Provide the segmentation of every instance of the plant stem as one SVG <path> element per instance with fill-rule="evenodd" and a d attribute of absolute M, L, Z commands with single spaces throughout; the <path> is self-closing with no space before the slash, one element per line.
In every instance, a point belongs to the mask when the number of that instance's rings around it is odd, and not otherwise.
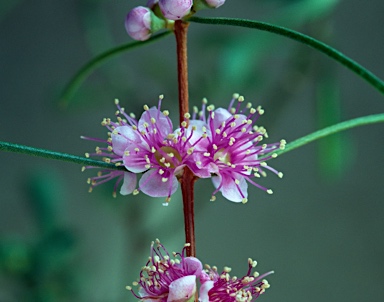
<path fill-rule="evenodd" d="M 353 128 L 357 126 L 361 126 L 371 124 L 380 123 L 384 122 L 384 113 L 380 113 L 382 114 L 377 114 L 366 116 L 361 117 L 345 121 L 319 130 L 311 133 L 307 135 L 293 141 L 287 144 L 283 150 L 279 150 L 272 152 L 280 156 L 280 155 L 293 150 L 314 141 L 319 139 L 341 131 L 347 130 Z M 268 157 L 267 153 L 264 157 Z"/>
<path fill-rule="evenodd" d="M 342 53 L 326 44 L 311 37 L 290 29 L 268 23 L 244 19 L 230 18 L 212 18 L 192 17 L 187 20 L 189 21 L 199 23 L 221 25 L 226 25 L 243 27 L 252 28 L 278 34 L 305 44 L 323 53 L 337 61 L 354 72 L 369 83 L 381 93 L 384 94 L 384 82 L 374 74 L 353 60 Z"/>
<path fill-rule="evenodd" d="M 188 73 L 187 50 L 187 33 L 189 24 L 179 20 L 175 22 L 174 30 L 176 39 L 177 51 L 178 88 L 179 94 L 179 115 L 180 123 L 185 120 L 184 115 L 189 112 Z M 185 167 L 183 174 L 180 179 L 182 193 L 184 214 L 185 236 L 186 243 L 190 243 L 190 247 L 187 250 L 187 256 L 196 256 L 195 239 L 194 216 L 194 183 L 197 178 L 190 170 L 188 167 Z"/>
<path fill-rule="evenodd" d="M 177 58 L 178 80 L 179 102 L 179 117 L 180 123 L 184 121 L 184 114 L 189 112 L 189 102 L 188 79 L 188 73 L 187 50 L 187 34 L 189 23 L 185 23 L 181 20 L 175 21 L 175 32 L 177 48 Z"/>
<path fill-rule="evenodd" d="M 29 155 L 58 160 L 76 163 L 76 164 L 80 164 L 85 166 L 89 166 L 105 168 L 114 170 L 118 170 L 127 171 L 124 167 L 120 166 L 118 167 L 113 164 L 101 161 L 83 157 L 77 156 L 71 154 L 63 153 L 42 149 L 16 144 L 5 142 L 0 141 L 0 151 L 29 154 Z"/>

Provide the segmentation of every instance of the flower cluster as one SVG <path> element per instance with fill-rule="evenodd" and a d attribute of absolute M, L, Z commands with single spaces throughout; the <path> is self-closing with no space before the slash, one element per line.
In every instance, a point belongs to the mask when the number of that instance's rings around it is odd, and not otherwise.
<path fill-rule="evenodd" d="M 144 112 L 137 121 L 134 114 L 127 114 L 116 99 L 116 123 L 110 119 L 104 119 L 101 124 L 109 130 L 107 141 L 88 137 L 83 138 L 105 143 L 107 147 L 97 147 L 95 153 L 87 153 L 86 156 L 99 156 L 106 162 L 121 166 L 122 170 L 102 170 L 94 177 L 87 179 L 92 188 L 111 179 L 117 178 L 114 191 L 115 195 L 119 184 L 123 181 L 120 191 L 122 195 L 144 193 L 153 197 L 165 197 L 167 202 L 178 187 L 178 180 L 187 166 L 197 178 L 212 178 L 215 189 L 210 200 L 215 200 L 215 194 L 220 191 L 226 199 L 236 202 L 247 202 L 247 188 L 249 183 L 269 193 L 273 192 L 257 183 L 253 179 L 266 175 L 266 169 L 282 177 L 281 173 L 267 165 L 266 161 L 277 156 L 273 151 L 284 148 L 285 140 L 271 144 L 259 144 L 268 134 L 263 127 L 254 125 L 254 123 L 264 111 L 261 107 L 253 108 L 250 103 L 243 105 L 244 98 L 235 94 L 229 105 L 228 109 L 220 108 L 215 109 L 213 105 L 207 105 L 207 100 L 203 100 L 202 111 L 195 107 L 193 114 L 186 113 L 180 127 L 174 130 L 167 110 L 161 111 L 162 95 L 159 99 L 158 106 L 150 108 L 145 104 Z M 140 173 L 142 175 L 137 186 L 137 177 Z"/>
<path fill-rule="evenodd" d="M 228 273 L 232 270 L 226 266 L 221 274 L 217 273 L 217 268 L 206 265 L 206 269 L 203 270 L 202 264 L 198 258 L 185 256 L 185 249 L 190 245 L 186 244 L 181 253 L 173 253 L 173 259 L 159 240 L 152 242 L 149 260 L 141 270 L 139 280 L 133 283 L 135 287 L 140 286 L 137 295 L 131 286 L 127 286 L 134 296 L 142 301 L 153 302 L 151 301 L 168 302 L 184 302 L 193 301 L 197 288 L 196 280 L 200 281 L 199 302 L 221 302 L 250 301 L 258 298 L 270 286 L 268 281 L 263 278 L 274 272 L 271 271 L 260 276 L 257 272 L 251 272 L 257 263 L 251 259 L 248 259 L 248 272 L 243 278 L 231 277 Z"/>
<path fill-rule="evenodd" d="M 224 4 L 225 0 L 152 0 L 148 0 L 146 6 L 138 6 L 131 10 L 128 14 L 125 21 L 125 27 L 128 33 L 133 39 L 141 41 L 147 40 L 156 31 L 166 28 L 172 28 L 174 21 L 181 19 L 192 14 L 201 9 L 208 8 L 216 8 Z"/>

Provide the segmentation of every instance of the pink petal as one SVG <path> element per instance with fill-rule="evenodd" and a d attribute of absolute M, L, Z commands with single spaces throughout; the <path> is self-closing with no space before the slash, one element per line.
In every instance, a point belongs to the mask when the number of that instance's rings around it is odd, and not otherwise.
<path fill-rule="evenodd" d="M 235 202 L 242 202 L 242 200 L 248 196 L 247 190 L 248 186 L 248 185 L 244 177 L 238 176 L 237 177 L 240 183 L 236 185 L 234 180 L 228 175 L 224 175 L 222 176 L 216 176 L 212 177 L 212 181 L 215 187 L 217 188 L 222 184 L 220 190 L 223 196 L 224 197 L 229 200 Z M 242 196 L 240 193 L 241 190 Z"/>
<path fill-rule="evenodd" d="M 218 109 L 214 110 L 214 117 L 213 121 L 214 129 L 211 129 L 211 131 L 214 131 L 221 126 L 222 122 L 232 117 L 232 114 L 227 110 L 223 108 L 216 108 Z"/>
<path fill-rule="evenodd" d="M 190 276 L 185 276 L 175 280 L 169 286 L 169 293 L 168 297 L 167 302 L 185 302 L 189 300 L 194 294 L 196 291 L 196 276 L 194 275 L 188 275 Z"/>
<path fill-rule="evenodd" d="M 124 175 L 124 181 L 122 186 L 120 190 L 120 194 L 125 195 L 131 194 L 136 187 L 137 182 L 137 178 L 136 174 L 127 172 L 125 172 Z"/>
<path fill-rule="evenodd" d="M 163 176 L 159 174 L 157 170 L 151 169 L 143 174 L 139 182 L 139 187 L 142 192 L 152 197 L 167 197 L 171 195 L 176 191 L 178 187 L 178 183 L 177 179 L 173 174 L 169 177 L 168 181 L 164 182 L 162 180 Z"/>
<path fill-rule="evenodd" d="M 139 143 L 141 144 L 131 144 L 127 146 L 125 150 L 129 155 L 124 155 L 123 158 L 123 163 L 126 168 L 130 171 L 134 173 L 139 173 L 148 170 L 148 168 L 144 167 L 148 164 L 147 163 L 145 159 L 145 155 L 150 154 L 151 156 L 148 145 L 144 142 Z M 139 151 L 135 150 L 137 147 Z"/>
<path fill-rule="evenodd" d="M 186 267 L 186 273 L 191 275 L 200 276 L 203 268 L 200 260 L 194 257 L 186 257 L 183 262 Z"/>
<path fill-rule="evenodd" d="M 208 293 L 211 288 L 213 288 L 214 282 L 212 281 L 206 281 L 201 285 L 199 293 L 199 301 L 202 302 L 209 302 L 209 297 Z"/>
<path fill-rule="evenodd" d="M 155 126 L 162 139 L 166 137 L 169 134 L 173 132 L 173 126 L 171 120 L 155 107 L 153 107 L 148 110 L 144 112 L 138 122 L 138 129 L 141 131 L 146 131 L 145 126 L 144 128 L 144 123 L 147 123 L 149 125 L 149 129 L 153 129 L 151 128 Z M 155 124 L 152 124 L 151 118 L 155 118 Z"/>
<path fill-rule="evenodd" d="M 133 130 L 131 126 L 125 125 L 127 126 L 121 126 L 116 128 L 112 133 L 112 142 L 113 152 L 118 155 L 123 156 L 124 152 L 128 145 L 137 142 L 141 141 L 141 139 L 139 135 Z"/>

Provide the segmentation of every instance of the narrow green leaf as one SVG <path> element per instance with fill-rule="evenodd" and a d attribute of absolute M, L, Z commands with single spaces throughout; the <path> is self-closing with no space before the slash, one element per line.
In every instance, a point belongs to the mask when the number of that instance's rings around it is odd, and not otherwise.
<path fill-rule="evenodd" d="M 162 38 L 170 34 L 172 31 L 167 31 L 160 34 L 154 36 L 148 40 L 144 41 L 138 41 L 122 45 L 115 48 L 109 50 L 101 54 L 90 61 L 82 67 L 70 81 L 63 91 L 60 101 L 60 106 L 64 108 L 68 106 L 73 96 L 84 80 L 98 67 L 110 59 L 120 54 L 132 49 L 149 44 Z"/>
<path fill-rule="evenodd" d="M 384 82 L 371 72 L 359 64 L 342 53 L 326 44 L 311 37 L 290 29 L 283 27 L 263 22 L 244 19 L 230 18 L 213 18 L 191 17 L 187 21 L 199 23 L 218 25 L 226 25 L 250 28 L 257 29 L 281 35 L 305 44 L 325 54 L 343 65 L 354 72 L 369 83 L 384 95 Z"/>

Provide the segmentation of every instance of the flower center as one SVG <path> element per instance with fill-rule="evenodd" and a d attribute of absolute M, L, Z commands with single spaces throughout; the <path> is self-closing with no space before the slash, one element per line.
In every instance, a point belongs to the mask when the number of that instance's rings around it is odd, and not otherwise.
<path fill-rule="evenodd" d="M 178 151 L 173 148 L 168 146 L 163 146 L 165 147 L 162 147 L 154 153 L 154 155 L 157 161 L 160 165 L 161 166 L 167 168 L 174 168 L 179 165 L 179 164 L 182 160 L 182 159 Z"/>
<path fill-rule="evenodd" d="M 231 157 L 229 152 L 225 149 L 219 149 L 214 155 L 214 159 L 215 161 L 218 160 L 223 163 L 226 164 L 227 164 L 231 162 Z"/>

